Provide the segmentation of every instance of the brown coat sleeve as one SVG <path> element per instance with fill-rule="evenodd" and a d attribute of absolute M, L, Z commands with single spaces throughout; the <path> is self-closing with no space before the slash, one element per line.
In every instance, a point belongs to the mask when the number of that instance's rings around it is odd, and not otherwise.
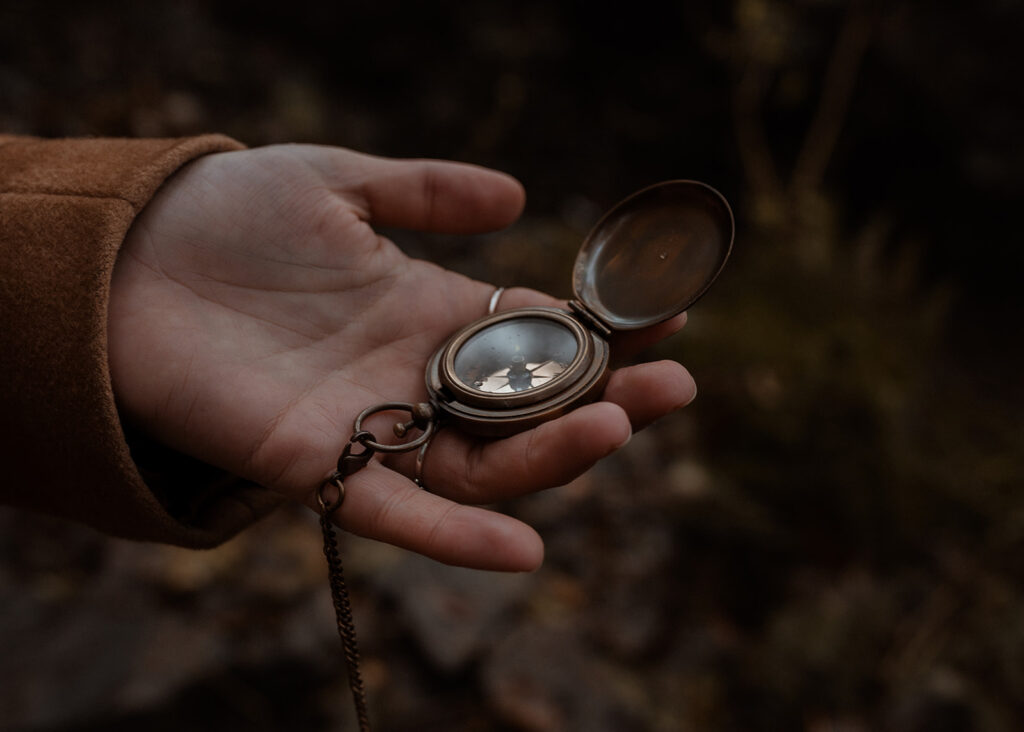
<path fill-rule="evenodd" d="M 208 153 L 238 149 L 242 146 L 226 137 L 213 135 L 175 140 L 45 140 L 0 136 L 0 460 L 0 502 L 80 520 L 110 534 L 199 547 L 219 543 L 268 511 L 277 501 L 267 492 L 164 449 L 138 436 L 127 439 L 119 419 L 110 380 L 106 343 L 107 311 L 111 273 L 118 249 L 132 221 L 167 177 L 191 160 Z"/>

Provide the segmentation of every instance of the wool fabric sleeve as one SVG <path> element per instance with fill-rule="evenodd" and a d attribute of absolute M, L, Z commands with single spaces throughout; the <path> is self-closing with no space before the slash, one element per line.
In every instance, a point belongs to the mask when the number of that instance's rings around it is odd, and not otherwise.
<path fill-rule="evenodd" d="M 115 536 L 198 547 L 212 546 L 225 540 L 273 508 L 280 501 L 266 490 L 169 450 L 121 424 L 112 387 L 107 356 L 107 320 L 111 276 L 117 253 L 134 219 L 166 179 L 190 161 L 202 155 L 239 149 L 241 144 L 220 135 L 154 140 L 96 139 L 48 140 L 0 135 L 0 460 L 0 502 L 77 520 Z"/>

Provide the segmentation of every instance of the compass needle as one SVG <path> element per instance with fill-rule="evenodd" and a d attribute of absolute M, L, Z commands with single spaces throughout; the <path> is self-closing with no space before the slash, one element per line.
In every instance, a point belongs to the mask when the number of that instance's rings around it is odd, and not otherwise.
<path fill-rule="evenodd" d="M 540 364 L 536 368 L 531 370 L 535 379 L 539 377 L 545 379 L 549 379 L 553 378 L 564 371 L 566 367 L 557 361 L 550 360 Z"/>

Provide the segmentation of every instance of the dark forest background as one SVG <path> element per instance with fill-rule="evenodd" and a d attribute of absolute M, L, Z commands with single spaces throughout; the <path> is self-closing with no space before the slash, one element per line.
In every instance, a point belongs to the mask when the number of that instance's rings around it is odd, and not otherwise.
<path fill-rule="evenodd" d="M 378 544 L 344 540 L 374 717 L 382 730 L 895 730 L 1016 730 L 1024 723 L 1024 402 L 1020 217 L 1024 200 L 1024 96 L 1021 92 L 1024 5 L 1006 0 L 960 3 L 745 0 L 623 4 L 610 10 L 582 2 L 365 3 L 196 1 L 19 3 L 0 0 L 0 131 L 47 136 L 172 136 L 219 130 L 252 145 L 297 141 L 342 145 L 382 155 L 452 158 L 504 169 L 523 180 L 530 198 L 522 221 L 503 233 L 470 239 L 389 232 L 410 253 L 495 283 L 533 286 L 566 296 L 574 253 L 598 214 L 635 189 L 666 178 L 697 178 L 713 184 L 733 202 L 738 221 L 734 257 L 713 292 L 693 309 L 688 327 L 653 354 L 680 360 L 694 373 L 701 392 L 693 406 L 636 436 L 629 447 L 566 487 L 501 507 L 537 526 L 549 545 L 546 565 L 532 576 L 502 576 L 447 568 Z M 0 728 L 32 731 L 351 729 L 351 717 L 314 515 L 299 509 L 281 511 L 217 550 L 196 552 L 110 540 L 84 528 L 7 510 L 0 517 Z"/>

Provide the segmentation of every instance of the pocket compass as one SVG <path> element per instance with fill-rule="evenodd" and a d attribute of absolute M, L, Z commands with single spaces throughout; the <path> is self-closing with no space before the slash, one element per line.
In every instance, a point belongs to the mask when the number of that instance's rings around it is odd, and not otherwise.
<path fill-rule="evenodd" d="M 647 187 L 622 201 L 601 218 L 583 242 L 573 270 L 573 297 L 567 311 L 548 307 L 519 308 L 484 317 L 456 332 L 429 360 L 426 371 L 426 386 L 444 421 L 475 435 L 499 437 L 525 430 L 599 398 L 608 376 L 609 338 L 613 333 L 649 327 L 683 312 L 703 295 L 724 267 L 733 243 L 734 221 L 728 202 L 715 189 L 697 181 L 678 180 Z"/>
<path fill-rule="evenodd" d="M 418 484 L 426 448 L 442 422 L 475 435 L 491 437 L 511 436 L 599 398 L 608 377 L 609 337 L 616 332 L 636 330 L 660 323 L 686 310 L 704 294 L 724 267 L 733 243 L 734 221 L 728 202 L 715 189 L 697 181 L 678 180 L 657 184 L 632 194 L 603 216 L 584 240 L 573 269 L 573 297 L 567 310 L 548 307 L 527 307 L 492 314 L 471 323 L 452 335 L 428 361 L 425 378 L 430 401 L 418 404 L 391 402 L 369 407 L 356 417 L 352 434 L 332 472 L 316 490 L 332 595 L 360 730 L 366 732 L 370 727 L 349 598 L 331 516 L 345 498 L 344 479 L 363 468 L 376 452 L 397 453 L 418 449 L 415 480 Z M 401 444 L 382 444 L 362 426 L 367 417 L 382 411 L 407 411 L 413 419 L 394 425 L 395 436 L 402 438 L 414 427 L 421 433 Z"/>

